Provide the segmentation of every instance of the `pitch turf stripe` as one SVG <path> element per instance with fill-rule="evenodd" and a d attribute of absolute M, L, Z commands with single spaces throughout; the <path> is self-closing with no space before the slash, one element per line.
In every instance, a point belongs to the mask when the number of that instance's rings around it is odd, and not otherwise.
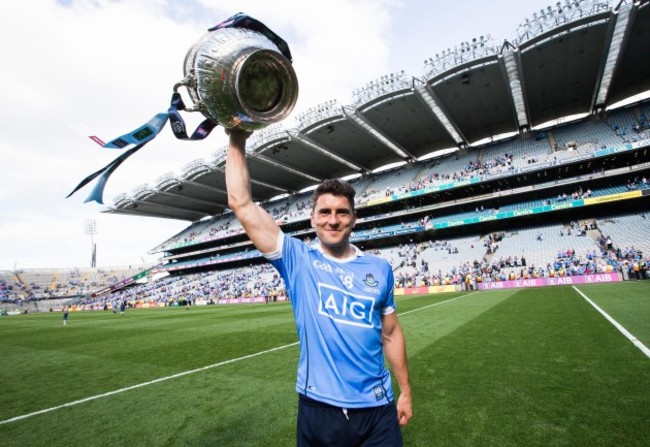
<path fill-rule="evenodd" d="M 590 304 L 611 323 L 627 338 L 639 349 L 650 359 L 650 349 L 646 346 L 632 334 L 624 327 L 602 309 L 582 292 L 574 286 L 571 287 L 575 290 Z"/>
<path fill-rule="evenodd" d="M 228 360 L 211 365 L 184 372 L 142 383 L 75 401 L 23 415 L 0 421 L 0 425 L 17 421 L 65 408 L 70 407 L 91 401 L 150 385 L 181 377 L 225 365 L 239 361 L 248 359 L 297 345 L 298 342 L 293 343 L 268 350 L 233 359 Z M 476 291 L 469 294 L 463 295 L 450 299 L 398 314 L 400 316 L 454 301 L 461 298 L 477 293 Z"/>
<path fill-rule="evenodd" d="M 443 301 L 432 304 L 415 309 L 408 311 L 397 314 L 400 316 L 419 311 L 436 306 L 454 301 L 458 299 L 472 295 L 478 292 L 476 291 L 463 295 Z"/>
<path fill-rule="evenodd" d="M 116 390 L 67 403 L 57 406 L 18 416 L 5 420 L 0 421 L 0 425 L 17 421 L 58 410 L 63 408 L 75 406 L 84 403 L 106 397 L 143 387 L 196 373 L 222 366 L 244 360 L 252 358 L 283 349 L 297 345 L 298 342 L 289 344 L 267 350 L 244 356 L 224 361 L 196 369 L 179 373 L 169 376 L 138 384 Z"/>

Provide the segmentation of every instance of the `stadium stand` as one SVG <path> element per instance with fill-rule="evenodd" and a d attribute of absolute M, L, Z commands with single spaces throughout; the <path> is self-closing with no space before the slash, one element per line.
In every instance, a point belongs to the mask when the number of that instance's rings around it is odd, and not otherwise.
<path fill-rule="evenodd" d="M 647 236 L 650 234 L 650 222 L 647 218 L 646 213 L 641 214 L 623 215 L 618 215 L 599 220 L 598 225 L 603 237 L 610 237 L 618 246 L 624 254 L 635 256 L 639 252 L 647 255 L 650 251 L 650 241 Z"/>

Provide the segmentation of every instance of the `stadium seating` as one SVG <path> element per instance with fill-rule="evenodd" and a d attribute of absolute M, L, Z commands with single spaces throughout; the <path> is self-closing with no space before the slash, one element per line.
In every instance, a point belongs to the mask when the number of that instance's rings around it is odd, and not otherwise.
<path fill-rule="evenodd" d="M 640 214 L 624 215 L 618 215 L 599 220 L 598 226 L 604 236 L 609 236 L 615 244 L 622 250 L 634 247 L 636 250 L 640 250 L 645 255 L 650 254 L 650 239 L 647 237 L 650 233 L 650 221 L 644 212 Z"/>

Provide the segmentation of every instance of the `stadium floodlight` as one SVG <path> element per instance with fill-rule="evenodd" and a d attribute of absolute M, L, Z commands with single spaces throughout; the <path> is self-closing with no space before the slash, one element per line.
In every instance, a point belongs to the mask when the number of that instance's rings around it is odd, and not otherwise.
<path fill-rule="evenodd" d="M 96 268 L 96 245 L 94 241 L 94 237 L 97 233 L 97 228 L 95 219 L 86 219 L 85 224 L 85 234 L 90 235 L 91 239 L 91 260 L 90 264 L 92 268 Z"/>

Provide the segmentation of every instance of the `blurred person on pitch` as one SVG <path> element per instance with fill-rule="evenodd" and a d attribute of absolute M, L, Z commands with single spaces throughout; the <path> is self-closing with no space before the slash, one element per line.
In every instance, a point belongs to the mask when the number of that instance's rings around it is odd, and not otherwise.
<path fill-rule="evenodd" d="M 316 233 L 318 244 L 310 245 L 285 234 L 267 212 L 252 200 L 250 178 L 245 153 L 246 140 L 251 133 L 235 129 L 227 130 L 230 139 L 225 172 L 229 205 L 255 246 L 279 272 L 284 280 L 293 309 L 300 346 L 296 388 L 298 393 L 297 446 L 402 446 L 401 427 L 407 424 L 412 415 L 412 399 L 404 334 L 397 317 L 393 292 L 394 278 L 390 264 L 382 259 L 362 252 L 348 241 L 357 219 L 354 204 L 355 190 L 348 184 L 338 180 L 325 180 L 314 192 L 310 222 Z M 395 404 L 390 373 L 384 364 L 387 358 L 400 390 L 399 398 Z"/>

